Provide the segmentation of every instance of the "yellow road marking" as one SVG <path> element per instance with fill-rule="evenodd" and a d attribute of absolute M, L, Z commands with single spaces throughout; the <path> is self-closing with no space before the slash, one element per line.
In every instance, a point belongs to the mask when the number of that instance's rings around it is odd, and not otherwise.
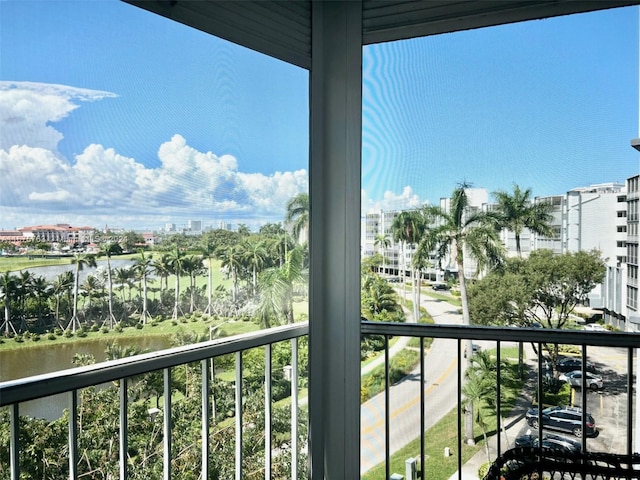
<path fill-rule="evenodd" d="M 431 392 L 445 380 L 457 366 L 457 358 L 448 367 L 437 380 L 425 389 L 425 395 L 427 395 Z M 410 408 L 415 406 L 420 401 L 420 397 L 417 396 L 391 413 L 390 419 L 393 419 L 403 413 Z M 362 431 L 362 434 L 368 435 L 368 434 L 384 425 L 384 418 Z"/>

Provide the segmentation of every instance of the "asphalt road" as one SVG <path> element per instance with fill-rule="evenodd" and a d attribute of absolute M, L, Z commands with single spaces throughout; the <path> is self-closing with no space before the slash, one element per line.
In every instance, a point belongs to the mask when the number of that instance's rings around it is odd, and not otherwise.
<path fill-rule="evenodd" d="M 599 374 L 603 375 L 606 387 L 598 392 L 587 392 L 587 409 L 594 417 L 599 431 L 596 437 L 587 439 L 587 449 L 591 451 L 626 453 L 627 410 L 626 376 L 627 354 L 625 349 L 591 347 L 588 351 L 589 361 L 595 364 Z M 427 430 L 451 409 L 457 398 L 457 344 L 455 340 L 435 339 L 425 358 L 425 379 L 424 383 L 426 420 Z M 420 394 L 419 367 L 413 373 L 390 389 L 390 455 L 420 435 Z M 384 394 L 380 394 L 361 406 L 361 473 L 365 472 L 385 460 L 385 419 Z M 462 319 L 456 308 L 447 302 L 435 300 L 424 295 L 421 302 L 437 323 L 448 324 L 462 324 Z M 515 437 L 530 431 L 523 418 L 511 428 L 503 449 L 509 448 Z M 582 400 L 580 390 L 575 390 L 574 404 L 580 406 Z M 535 358 L 530 347 L 526 346 L 527 359 Z M 493 342 L 479 342 L 485 349 L 493 346 Z"/>
<path fill-rule="evenodd" d="M 438 421 L 451 409 L 452 401 L 457 395 L 456 373 L 457 369 L 457 340 L 435 339 L 429 351 L 425 356 L 425 379 L 424 383 L 426 422 L 427 429 Z M 390 455 L 420 435 L 420 380 L 418 367 L 407 377 L 390 388 Z M 361 472 L 365 472 L 385 459 L 385 394 L 379 394 L 361 406 Z M 445 302 L 427 298 L 423 295 L 420 301 L 437 323 L 450 324 L 460 324 L 462 319 L 456 308 Z"/>

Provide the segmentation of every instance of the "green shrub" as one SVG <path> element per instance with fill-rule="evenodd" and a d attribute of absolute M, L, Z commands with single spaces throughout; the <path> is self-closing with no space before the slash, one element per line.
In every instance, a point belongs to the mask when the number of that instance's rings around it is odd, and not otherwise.
<path fill-rule="evenodd" d="M 71 330 L 68 330 L 64 331 L 64 337 L 69 338 L 73 337 L 74 334 L 73 333 Z"/>
<path fill-rule="evenodd" d="M 53 333 L 51 333 L 47 336 L 48 340 L 56 340 L 57 338 L 57 336 Z"/>
<path fill-rule="evenodd" d="M 90 331 L 94 332 L 98 332 L 100 329 L 99 325 L 97 324 L 93 324 L 90 329 Z"/>
<path fill-rule="evenodd" d="M 121 323 L 118 323 L 114 328 L 115 331 L 119 333 L 121 333 L 123 331 L 123 327 Z"/>
<path fill-rule="evenodd" d="M 15 342 L 19 343 L 23 343 L 24 341 L 24 339 L 22 335 L 19 334 L 14 337 Z"/>
<path fill-rule="evenodd" d="M 78 337 L 82 338 L 87 337 L 87 332 L 82 328 L 76 332 L 77 337 Z"/>
<path fill-rule="evenodd" d="M 40 335 L 36 334 L 35 333 L 32 337 L 32 341 L 36 342 L 40 340 L 41 339 Z"/>
<path fill-rule="evenodd" d="M 101 331 L 104 335 L 105 334 L 109 333 L 109 328 L 105 326 L 103 327 L 102 327 Z"/>
<path fill-rule="evenodd" d="M 139 330 L 142 329 L 143 329 L 144 325 L 140 322 L 138 322 L 137 324 L 136 322 L 135 328 Z"/>
<path fill-rule="evenodd" d="M 62 336 L 64 332 L 63 331 L 63 330 L 59 328 L 55 328 L 54 330 L 54 334 L 58 336 Z"/>
<path fill-rule="evenodd" d="M 486 462 L 482 464 L 481 464 L 478 469 L 478 478 L 482 479 L 485 477 L 489 470 L 492 464 L 491 462 Z"/>

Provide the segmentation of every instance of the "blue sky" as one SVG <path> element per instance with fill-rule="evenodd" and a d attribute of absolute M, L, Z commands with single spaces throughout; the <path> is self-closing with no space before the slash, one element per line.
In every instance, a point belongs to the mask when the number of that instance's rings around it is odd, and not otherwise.
<path fill-rule="evenodd" d="M 219 219 L 256 227 L 267 221 L 282 221 L 287 200 L 308 187 L 308 72 L 293 67 L 117 1 L 2 1 L 0 6 L 0 229 L 39 223 L 66 223 L 156 230 L 168 222 L 182 226 L 190 219 L 216 225 Z M 363 65 L 363 210 L 413 206 L 448 195 L 458 182 L 465 180 L 480 188 L 509 190 L 514 182 L 538 195 L 561 194 L 576 186 L 623 180 L 639 171 L 639 156 L 628 144 L 638 133 L 638 8 L 634 7 L 365 47 Z"/>

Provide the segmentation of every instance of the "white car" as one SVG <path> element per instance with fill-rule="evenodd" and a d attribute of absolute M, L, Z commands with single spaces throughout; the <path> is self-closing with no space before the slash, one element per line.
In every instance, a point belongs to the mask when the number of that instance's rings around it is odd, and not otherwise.
<path fill-rule="evenodd" d="M 559 379 L 568 383 L 574 387 L 583 387 L 583 380 L 582 373 L 579 369 L 571 372 L 566 373 L 559 376 Z M 586 381 L 585 383 L 587 387 L 594 390 L 603 388 L 603 381 L 601 377 L 592 373 L 588 372 L 586 374 Z"/>
<path fill-rule="evenodd" d="M 609 331 L 600 324 L 596 323 L 591 323 L 593 324 L 587 324 L 582 328 L 586 331 L 605 331 L 603 332 Z"/>

